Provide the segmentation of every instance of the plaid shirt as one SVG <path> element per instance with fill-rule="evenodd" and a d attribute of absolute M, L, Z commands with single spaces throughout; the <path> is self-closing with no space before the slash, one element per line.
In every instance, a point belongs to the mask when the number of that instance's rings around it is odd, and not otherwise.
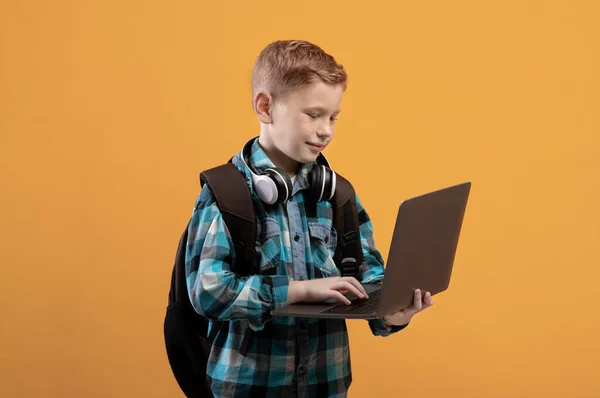
<path fill-rule="evenodd" d="M 239 278 L 229 270 L 235 254 L 229 233 L 208 185 L 199 193 L 193 213 L 186 256 L 186 272 L 188 289 L 192 304 L 197 312 L 213 320 L 231 321 L 217 333 L 207 366 L 207 375 L 215 397 L 345 397 L 352 380 L 347 330 L 345 321 L 271 316 L 269 312 L 286 304 L 289 281 L 341 276 L 332 258 L 337 242 L 337 234 L 332 225 L 332 208 L 330 202 L 322 201 L 317 204 L 316 218 L 307 217 L 302 192 L 308 185 L 307 176 L 314 163 L 302 165 L 294 181 L 292 197 L 285 205 L 264 207 L 253 188 L 250 173 L 241 161 L 239 152 L 233 158 L 233 163 L 244 175 L 258 208 L 256 249 L 260 251 L 260 274 Z M 363 284 L 381 281 L 384 273 L 382 257 L 375 247 L 372 226 L 368 216 L 357 197 L 361 241 L 364 255 L 358 278 Z M 274 165 L 255 140 L 252 147 L 250 162 L 260 171 Z M 386 328 L 382 319 L 368 321 L 374 335 L 386 336 L 403 328 Z"/>

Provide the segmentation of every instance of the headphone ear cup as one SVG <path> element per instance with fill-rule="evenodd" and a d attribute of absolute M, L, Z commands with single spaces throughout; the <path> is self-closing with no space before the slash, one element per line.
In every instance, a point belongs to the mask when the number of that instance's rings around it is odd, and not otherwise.
<path fill-rule="evenodd" d="M 267 204 L 272 204 L 276 202 L 278 198 L 278 190 L 274 180 L 270 176 L 262 174 L 257 176 L 253 174 L 253 181 L 254 187 L 258 195 L 263 202 Z"/>
<path fill-rule="evenodd" d="M 335 192 L 336 178 L 335 173 L 327 167 L 322 165 L 316 165 L 311 171 L 309 175 L 309 181 L 310 185 L 306 192 L 306 200 L 311 203 L 316 203 L 323 200 L 330 200 L 333 196 Z"/>
<path fill-rule="evenodd" d="M 327 167 L 323 166 L 325 176 L 324 179 L 324 188 L 322 200 L 331 200 L 335 194 L 336 182 L 336 176 L 334 171 Z"/>
<path fill-rule="evenodd" d="M 308 203 L 316 203 L 320 200 L 321 196 L 321 192 L 323 180 L 323 173 L 322 166 L 316 165 L 311 171 L 309 174 L 309 186 L 306 190 L 305 196 Z"/>
<path fill-rule="evenodd" d="M 275 168 L 269 168 L 264 171 L 264 174 L 268 175 L 274 183 L 276 187 L 277 191 L 277 196 L 273 202 L 268 204 L 277 203 L 283 203 L 288 200 L 291 196 L 293 187 L 291 180 L 287 174 L 282 169 L 274 167 Z"/>

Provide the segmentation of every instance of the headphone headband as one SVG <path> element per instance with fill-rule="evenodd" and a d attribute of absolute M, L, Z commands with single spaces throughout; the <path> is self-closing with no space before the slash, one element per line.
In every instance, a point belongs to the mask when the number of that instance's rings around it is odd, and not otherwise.
<path fill-rule="evenodd" d="M 259 176 L 260 174 L 253 166 L 250 161 L 250 157 L 251 153 L 250 154 L 251 147 L 255 140 L 259 138 L 258 136 L 251 139 L 245 143 L 242 149 L 241 154 L 241 158 L 243 162 L 248 168 L 252 174 Z M 323 153 L 319 153 L 318 158 L 317 156 L 316 162 L 318 165 L 322 165 L 331 168 L 328 161 Z"/>
<path fill-rule="evenodd" d="M 291 180 L 284 170 L 276 167 L 269 167 L 263 172 L 258 172 L 250 162 L 250 154 L 251 147 L 258 137 L 254 137 L 245 143 L 241 152 L 241 159 L 244 164 L 250 171 L 252 182 L 259 197 L 267 204 L 282 203 L 288 200 L 292 193 L 292 184 Z M 329 163 L 323 154 L 320 152 L 316 160 L 317 165 L 313 167 L 309 176 L 309 180 L 310 186 L 307 192 L 307 197 L 316 202 L 323 199 L 330 200 L 333 196 L 335 192 L 336 182 L 336 175 L 330 168 Z"/>

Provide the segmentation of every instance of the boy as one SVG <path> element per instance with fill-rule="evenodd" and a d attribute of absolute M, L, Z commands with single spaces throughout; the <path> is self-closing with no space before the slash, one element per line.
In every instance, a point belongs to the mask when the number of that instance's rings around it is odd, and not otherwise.
<path fill-rule="evenodd" d="M 234 248 L 220 212 L 207 185 L 199 194 L 189 230 L 189 238 L 186 256 L 186 273 L 190 298 L 196 311 L 212 320 L 230 321 L 216 335 L 207 368 L 207 375 L 214 397 L 345 397 L 352 380 L 347 330 L 345 320 L 306 319 L 290 317 L 271 317 L 270 311 L 295 302 L 311 302 L 333 299 L 350 304 L 343 292 L 366 298 L 366 293 L 357 279 L 341 276 L 332 258 L 337 242 L 337 234 L 332 225 L 332 206 L 326 199 L 316 202 L 316 215 L 307 214 L 307 190 L 310 184 L 309 175 L 319 155 L 333 138 L 336 117 L 339 113 L 347 76 L 342 66 L 316 45 L 303 41 L 278 41 L 267 46 L 258 57 L 252 73 L 253 106 L 261 126 L 259 139 L 251 139 L 231 161 L 245 177 L 257 207 L 258 240 L 255 246 L 260 253 L 260 273 L 247 277 L 238 277 L 231 270 Z M 361 243 L 364 255 L 358 278 L 362 283 L 374 283 L 384 278 L 383 259 L 375 247 L 371 222 L 357 197 Z M 432 295 L 415 290 L 415 306 L 380 319 L 368 321 L 374 335 L 387 336 L 404 328 L 415 314 L 433 304 Z M 267 172 L 282 183 L 279 190 L 266 186 L 256 175 Z M 272 204 L 275 196 L 284 196 Z"/>

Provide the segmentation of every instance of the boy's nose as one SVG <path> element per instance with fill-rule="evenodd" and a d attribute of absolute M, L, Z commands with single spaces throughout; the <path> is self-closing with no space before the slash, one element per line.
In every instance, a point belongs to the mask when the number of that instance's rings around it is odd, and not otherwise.
<path fill-rule="evenodd" d="M 327 138 L 331 136 L 332 136 L 333 132 L 330 126 L 326 125 L 322 125 L 317 131 L 317 135 L 322 138 Z"/>

